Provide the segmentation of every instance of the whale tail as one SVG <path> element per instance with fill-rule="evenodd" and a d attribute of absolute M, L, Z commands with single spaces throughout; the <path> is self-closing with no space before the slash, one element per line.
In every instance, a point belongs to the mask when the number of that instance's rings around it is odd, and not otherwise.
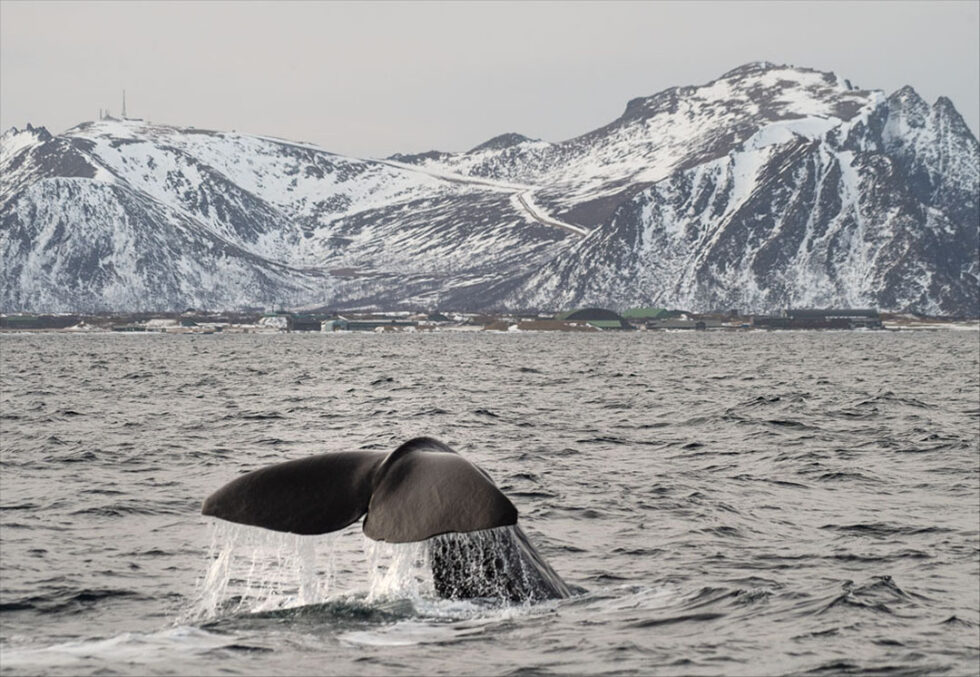
<path fill-rule="evenodd" d="M 432 438 L 422 437 L 410 440 L 389 454 L 381 452 L 337 452 L 282 463 L 245 474 L 222 487 L 204 501 L 201 513 L 233 522 L 304 535 L 321 534 L 339 530 L 367 515 L 362 529 L 371 539 L 395 543 L 421 541 L 445 533 L 464 533 L 517 524 L 518 511 L 483 470 L 467 461 L 446 445 Z"/>
<path fill-rule="evenodd" d="M 233 522 L 304 535 L 321 534 L 342 529 L 366 515 L 362 530 L 371 539 L 393 543 L 427 541 L 436 590 L 444 598 L 500 597 L 516 601 L 532 601 L 569 596 L 569 589 L 559 576 L 546 564 L 517 525 L 518 511 L 483 470 L 465 460 L 449 447 L 436 440 L 424 437 L 410 440 L 389 454 L 378 452 L 339 452 L 286 462 L 247 473 L 223 486 L 205 500 L 201 513 Z"/>

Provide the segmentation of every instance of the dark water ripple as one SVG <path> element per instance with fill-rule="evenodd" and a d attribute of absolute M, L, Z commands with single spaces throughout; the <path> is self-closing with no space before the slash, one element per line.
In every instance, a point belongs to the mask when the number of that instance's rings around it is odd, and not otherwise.
<path fill-rule="evenodd" d="M 980 350 L 976 333 L 857 333 L 558 335 L 258 335 L 236 336 L 0 335 L 0 670 L 4 674 L 540 674 L 545 673 L 839 675 L 977 674 L 980 662 Z M 335 541 L 334 567 L 349 588 L 320 604 L 262 613 L 230 613 L 208 622 L 181 622 L 207 566 L 209 524 L 198 514 L 201 498 L 241 471 L 308 454 L 349 449 L 387 450 L 421 433 L 439 437 L 486 468 L 519 507 L 525 529 L 554 567 L 583 593 L 564 602 L 512 610 L 420 609 L 407 600 L 367 603 L 362 543 L 354 527 Z"/>

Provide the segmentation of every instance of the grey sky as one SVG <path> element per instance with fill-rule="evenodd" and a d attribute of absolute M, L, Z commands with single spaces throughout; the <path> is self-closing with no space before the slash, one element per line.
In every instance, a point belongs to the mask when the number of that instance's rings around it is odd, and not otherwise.
<path fill-rule="evenodd" d="M 497 134 L 512 131 L 553 141 L 574 137 L 616 119 L 630 98 L 652 94 L 670 86 L 704 83 L 747 61 L 765 60 L 834 71 L 858 86 L 892 91 L 909 83 L 929 102 L 948 95 L 976 134 L 980 125 L 980 2 L 641 2 L 289 3 L 239 2 L 28 2 L 0 0 L 0 125 L 44 124 L 54 133 L 96 117 L 100 106 L 119 111 L 121 89 L 126 86 L 129 114 L 164 123 L 266 134 L 313 142 L 335 152 L 359 156 L 379 156 L 432 149 L 465 150 Z"/>

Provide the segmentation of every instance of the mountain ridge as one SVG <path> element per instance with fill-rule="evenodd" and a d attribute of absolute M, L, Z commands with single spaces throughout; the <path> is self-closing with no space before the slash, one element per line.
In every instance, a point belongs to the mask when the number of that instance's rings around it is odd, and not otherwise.
<path fill-rule="evenodd" d="M 766 63 L 740 66 L 702 86 L 675 87 L 629 101 L 622 115 L 603 127 L 555 144 L 508 132 L 458 154 L 438 151 L 379 159 L 349 158 L 306 144 L 274 138 L 120 120 L 85 122 L 57 136 L 32 127 L 0 137 L 0 249 L 3 253 L 1 310 L 130 310 L 269 305 L 376 306 L 439 306 L 466 309 L 663 305 L 699 310 L 734 308 L 753 313 L 800 305 L 872 305 L 887 310 L 978 316 L 977 208 L 980 171 L 976 139 L 948 98 L 928 104 L 909 86 L 890 94 L 859 88 L 831 73 Z"/>

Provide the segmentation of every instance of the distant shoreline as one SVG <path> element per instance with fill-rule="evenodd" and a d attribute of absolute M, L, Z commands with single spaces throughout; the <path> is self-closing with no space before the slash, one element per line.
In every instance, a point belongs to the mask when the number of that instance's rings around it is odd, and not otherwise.
<path fill-rule="evenodd" d="M 350 311 L 299 311 L 250 309 L 231 311 L 203 311 L 190 308 L 184 311 L 83 314 L 79 313 L 49 314 L 20 313 L 0 314 L 0 333 L 163 333 L 167 334 L 274 333 L 314 332 L 319 333 L 421 333 L 438 332 L 545 333 L 674 332 L 819 331 L 980 331 L 980 319 L 951 316 L 930 316 L 853 308 L 823 309 L 787 309 L 771 315 L 744 314 L 736 311 L 705 313 L 657 308 L 639 308 L 619 313 L 603 308 L 585 308 L 555 313 L 530 310 L 519 312 L 472 312 L 428 310 Z"/>
<path fill-rule="evenodd" d="M 120 331 L 109 328 L 89 328 L 85 329 L 63 328 L 5 328 L 0 328 L 0 335 L 124 335 L 137 336 L 160 335 L 242 335 L 322 334 L 327 333 L 340 336 L 381 333 L 390 334 L 394 333 L 419 335 L 426 334 L 470 333 L 491 334 L 535 334 L 610 333 L 619 334 L 623 332 L 575 332 L 556 330 L 519 329 L 510 331 L 494 329 L 449 327 L 409 332 L 403 331 L 391 332 L 339 331 L 327 332 L 294 330 L 280 331 L 269 329 L 233 328 L 220 331 L 179 331 L 145 330 Z M 712 329 L 710 333 L 802 333 L 845 333 L 858 334 L 881 333 L 964 332 L 980 332 L 980 320 L 968 321 L 929 322 L 900 324 L 885 323 L 881 329 L 808 328 L 788 328 L 772 329 L 759 327 Z M 640 329 L 636 333 L 698 334 L 703 333 L 685 329 L 666 328 L 662 329 Z"/>

